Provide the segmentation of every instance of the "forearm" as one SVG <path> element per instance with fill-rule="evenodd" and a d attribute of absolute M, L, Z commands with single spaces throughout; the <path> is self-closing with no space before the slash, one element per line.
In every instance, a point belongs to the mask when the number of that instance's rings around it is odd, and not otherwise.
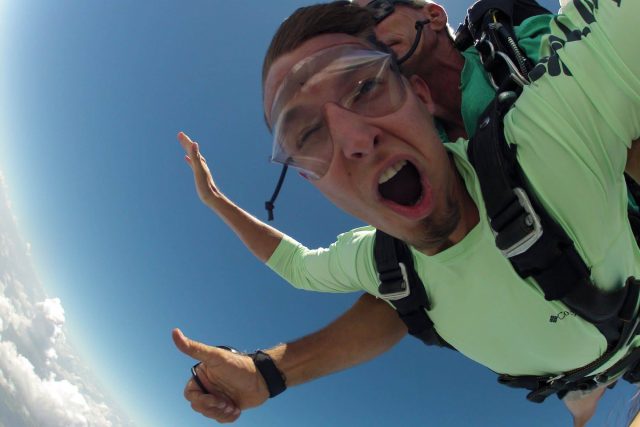
<path fill-rule="evenodd" d="M 216 191 L 214 196 L 208 199 L 206 203 L 236 234 L 250 251 L 259 259 L 265 263 L 272 255 L 283 238 L 283 233 L 259 220 L 235 204 L 220 192 Z"/>
<path fill-rule="evenodd" d="M 365 293 L 347 312 L 323 329 L 317 332 L 290 343 L 280 345 L 266 351 L 272 358 L 285 377 L 287 386 L 294 386 L 365 362 L 385 352 L 406 335 L 407 329 L 394 310 L 388 304 Z"/>

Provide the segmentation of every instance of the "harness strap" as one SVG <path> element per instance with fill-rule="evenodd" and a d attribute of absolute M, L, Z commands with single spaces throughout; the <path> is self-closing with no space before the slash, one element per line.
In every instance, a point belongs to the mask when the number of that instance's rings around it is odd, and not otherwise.
<path fill-rule="evenodd" d="M 596 326 L 609 342 L 609 350 L 601 358 L 578 370 L 555 378 L 543 377 L 501 377 L 500 382 L 533 390 L 527 398 L 532 401 L 541 402 L 551 394 L 577 386 L 598 385 L 584 377 L 604 364 L 611 356 L 624 347 L 636 332 L 637 320 L 630 327 L 638 299 L 638 281 L 630 280 L 620 289 L 614 292 L 604 292 L 591 283 L 589 270 L 565 232 L 546 211 L 531 192 L 526 192 L 527 184 L 516 157 L 516 148 L 509 146 L 504 138 L 502 119 L 513 103 L 515 96 L 508 93 L 501 93 L 483 114 L 475 137 L 469 142 L 468 156 L 477 174 L 490 223 L 495 235 L 497 246 L 510 261 L 517 273 L 523 278 L 533 277 L 541 288 L 547 300 L 560 300 L 571 310 Z"/>
<path fill-rule="evenodd" d="M 458 50 L 463 51 L 474 45 L 480 55 L 480 59 L 490 78 L 491 83 L 496 91 L 506 80 L 511 80 L 521 86 L 527 85 L 530 81 L 527 77 L 533 66 L 533 62 L 529 59 L 518 44 L 515 32 L 514 25 L 519 25 L 526 19 L 532 16 L 552 13 L 532 0 L 480 0 L 470 7 L 464 22 L 459 27 L 453 40 Z"/>
<path fill-rule="evenodd" d="M 452 348 L 436 331 L 427 311 L 431 308 L 430 303 L 423 284 L 415 270 L 410 249 L 405 243 L 377 229 L 374 244 L 374 256 L 380 280 L 379 292 L 382 298 L 388 301 L 396 310 L 399 316 L 408 328 L 408 332 L 428 345 Z"/>
<path fill-rule="evenodd" d="M 522 278 L 533 277 L 541 288 L 547 300 L 560 300 L 580 316 L 597 325 L 615 318 L 621 307 L 626 293 L 624 289 L 611 293 L 602 292 L 590 282 L 590 270 L 577 252 L 571 240 L 553 218 L 543 208 L 532 192 L 526 191 L 527 183 L 516 158 L 516 147 L 507 145 L 503 130 L 503 118 L 513 103 L 516 95 L 508 92 L 499 94 L 482 116 L 475 137 L 469 142 L 468 156 L 477 174 L 490 223 L 496 237 L 496 245 L 510 261 L 516 271 Z M 610 341 L 618 338 L 611 335 L 610 327 L 602 330 Z"/>
<path fill-rule="evenodd" d="M 479 0 L 472 5 L 468 10 L 464 21 L 457 30 L 455 36 L 455 45 L 461 51 L 465 50 L 473 45 L 475 41 L 479 39 L 479 32 L 481 28 L 482 21 L 488 11 L 492 10 L 497 10 L 507 17 L 510 23 L 515 26 L 519 25 L 526 19 L 534 15 L 552 14 L 552 12 L 543 7 L 533 0 Z"/>
<path fill-rule="evenodd" d="M 640 361 L 640 348 L 636 348 L 605 371 L 594 375 L 589 375 L 607 362 L 614 355 L 623 348 L 627 346 L 639 332 L 638 328 L 640 324 L 640 313 L 634 313 L 640 292 L 640 282 L 632 277 L 627 280 L 624 288 L 625 292 L 624 302 L 618 315 L 618 319 L 622 326 L 620 336 L 616 344 L 608 349 L 604 354 L 594 361 L 578 369 L 556 376 L 520 376 L 500 375 L 497 382 L 515 388 L 524 388 L 532 391 L 527 396 L 528 400 L 537 403 L 541 403 L 549 396 L 556 393 L 563 393 L 576 390 L 591 390 L 608 383 L 624 374 L 626 380 L 637 374 L 635 369 Z M 627 371 L 632 375 L 626 375 Z"/>

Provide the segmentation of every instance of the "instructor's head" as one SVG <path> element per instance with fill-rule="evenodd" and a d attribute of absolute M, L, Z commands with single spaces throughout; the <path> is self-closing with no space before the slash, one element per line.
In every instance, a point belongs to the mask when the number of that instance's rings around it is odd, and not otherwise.
<path fill-rule="evenodd" d="M 405 79 L 399 73 L 391 55 L 376 48 L 371 39 L 373 20 L 369 12 L 347 1 L 300 8 L 282 24 L 273 39 L 266 56 L 264 67 L 264 103 L 265 115 L 274 135 L 273 159 L 299 169 L 328 198 L 340 208 L 366 222 L 419 247 L 431 247 L 443 236 L 447 237 L 458 222 L 454 197 L 455 174 L 448 156 L 434 129 L 431 113 L 433 108 L 428 87 L 419 77 Z"/>
<path fill-rule="evenodd" d="M 448 57 L 456 54 L 448 25 L 446 12 L 443 7 L 433 2 L 424 0 L 354 0 L 353 2 L 370 10 L 374 16 L 376 22 L 375 33 L 379 40 L 393 50 L 402 63 L 404 73 L 408 75 L 417 74 L 426 80 L 430 73 L 437 71 L 438 64 L 443 61 L 447 61 Z M 441 72 L 448 72 L 445 68 Z"/>

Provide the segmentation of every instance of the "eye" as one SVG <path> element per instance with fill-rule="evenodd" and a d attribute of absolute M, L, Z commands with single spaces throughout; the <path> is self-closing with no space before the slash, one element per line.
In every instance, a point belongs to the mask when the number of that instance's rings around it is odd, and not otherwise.
<path fill-rule="evenodd" d="M 382 78 L 378 77 L 373 77 L 368 79 L 359 81 L 357 86 L 352 97 L 352 103 L 356 103 L 367 99 L 373 96 L 376 92 L 381 86 L 384 82 Z"/>
<path fill-rule="evenodd" d="M 322 122 L 317 122 L 319 123 L 314 124 L 309 127 L 302 130 L 299 138 L 296 144 L 296 148 L 302 149 L 307 142 L 322 128 Z"/>

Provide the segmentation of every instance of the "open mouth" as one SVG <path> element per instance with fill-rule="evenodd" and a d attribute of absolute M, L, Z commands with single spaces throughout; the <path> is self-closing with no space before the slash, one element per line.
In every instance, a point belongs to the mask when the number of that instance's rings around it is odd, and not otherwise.
<path fill-rule="evenodd" d="M 402 206 L 413 206 L 417 204 L 422 200 L 423 190 L 420 174 L 415 166 L 410 162 L 406 160 L 401 160 L 394 164 L 383 172 L 379 179 L 378 189 L 381 196 L 387 200 Z"/>

